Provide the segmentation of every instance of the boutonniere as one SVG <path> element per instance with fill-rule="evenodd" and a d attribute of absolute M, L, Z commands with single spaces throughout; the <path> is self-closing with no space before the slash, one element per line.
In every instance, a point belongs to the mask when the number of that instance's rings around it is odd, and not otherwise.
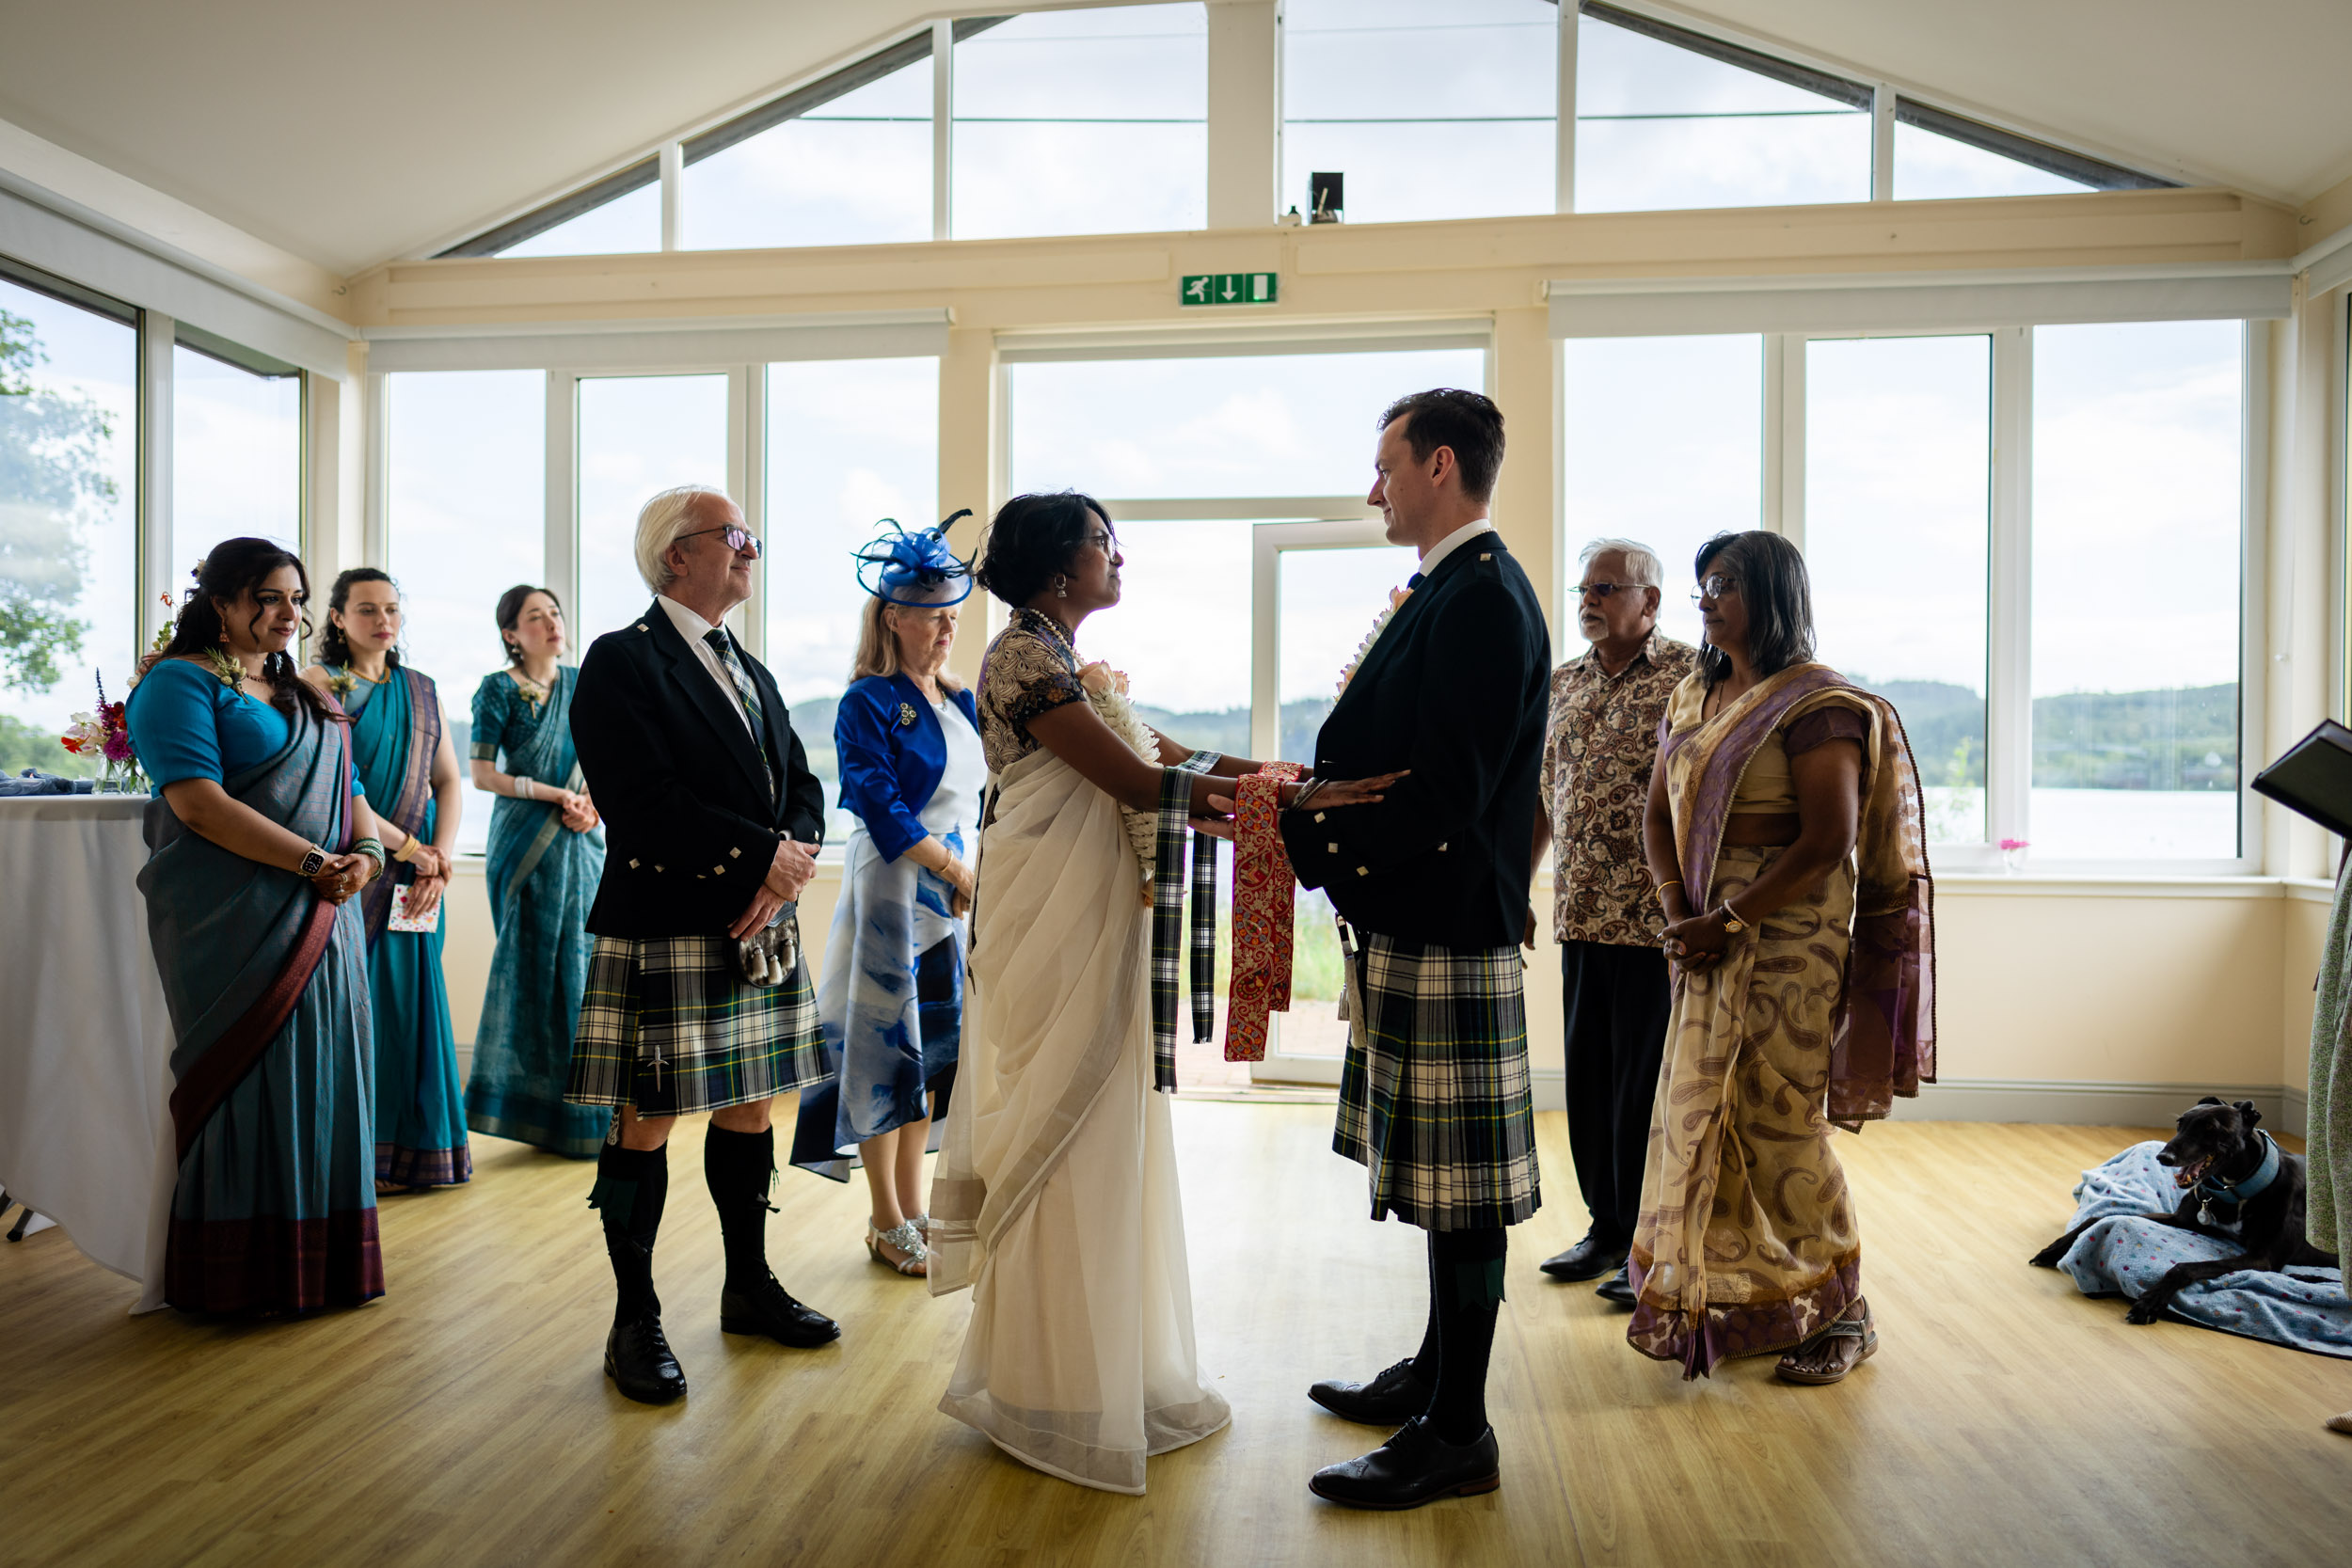
<path fill-rule="evenodd" d="M 340 699 L 350 695 L 356 689 L 357 680 L 347 669 L 330 666 L 326 683 L 330 691 Z"/>
<path fill-rule="evenodd" d="M 514 671 L 513 678 L 519 693 L 534 709 L 548 701 L 550 689 L 531 679 L 519 671 Z"/>
<path fill-rule="evenodd" d="M 1362 662 L 1391 621 L 1410 596 L 1413 590 L 1407 588 L 1390 589 L 1388 608 L 1381 612 L 1339 677 L 1337 690 L 1343 693 Z"/>
<path fill-rule="evenodd" d="M 912 727 L 916 721 L 917 714 L 911 705 L 902 702 L 898 709 L 897 722 L 899 727 Z"/>

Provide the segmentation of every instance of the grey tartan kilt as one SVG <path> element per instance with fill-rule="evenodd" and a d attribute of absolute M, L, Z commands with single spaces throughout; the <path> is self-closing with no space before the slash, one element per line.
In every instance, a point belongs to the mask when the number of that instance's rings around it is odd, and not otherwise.
<path fill-rule="evenodd" d="M 1360 949 L 1348 965 L 1350 1036 L 1343 1070 L 1333 1148 L 1368 1167 L 1373 1219 L 1393 1216 L 1426 1229 L 1448 1231 L 1509 1226 L 1525 1221 L 1541 1206 L 1525 1021 L 1522 962 L 1517 946 L 1461 951 L 1359 932 Z"/>
<path fill-rule="evenodd" d="M 634 939 L 599 936 L 595 941 L 564 1098 L 574 1103 L 632 1106 L 644 1117 L 706 1112 L 780 1095 L 825 1076 L 815 998 L 805 956 L 786 981 L 765 988 L 743 984 L 735 969 L 732 940 L 720 935 Z"/>

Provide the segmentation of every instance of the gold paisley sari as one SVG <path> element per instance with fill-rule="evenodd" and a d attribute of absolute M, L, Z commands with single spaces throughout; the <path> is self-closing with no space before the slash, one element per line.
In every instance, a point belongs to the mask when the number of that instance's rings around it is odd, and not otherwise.
<path fill-rule="evenodd" d="M 1923 801 L 1907 742 L 1893 706 L 1819 664 L 1801 664 L 1765 679 L 1712 719 L 1702 719 L 1706 688 L 1695 673 L 1677 687 L 1661 725 L 1661 749 L 1681 875 L 1696 907 L 1712 909 L 1755 882 L 1785 849 L 1724 847 L 1724 829 L 1749 759 L 1789 721 L 1831 705 L 1855 709 L 1867 722 L 1856 853 L 1793 901 L 1734 939 L 1722 963 L 1708 971 L 1679 973 L 1656 1101 L 1629 1274 L 1639 1297 L 1628 1341 L 1645 1355 L 1682 1363 L 1687 1379 L 1705 1374 L 1722 1358 L 1787 1351 L 1838 1316 L 1859 1293 L 1860 1243 L 1851 1195 L 1830 1140 L 1833 1124 L 1857 1128 L 1933 1078 L 1931 887 L 1924 845 Z"/>

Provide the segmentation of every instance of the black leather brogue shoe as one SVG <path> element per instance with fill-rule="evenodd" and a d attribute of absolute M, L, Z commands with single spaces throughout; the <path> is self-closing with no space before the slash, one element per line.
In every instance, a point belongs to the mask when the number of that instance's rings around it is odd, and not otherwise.
<path fill-rule="evenodd" d="M 1543 1261 L 1539 1266 L 1544 1273 L 1559 1279 L 1576 1281 L 1597 1278 L 1623 1266 L 1627 1260 L 1629 1250 L 1627 1244 L 1607 1243 L 1590 1233 L 1568 1249 Z"/>
<path fill-rule="evenodd" d="M 1370 1425 L 1395 1428 L 1422 1414 L 1428 1408 L 1433 1386 L 1418 1377 L 1412 1358 L 1396 1363 L 1365 1382 L 1321 1381 L 1311 1386 L 1310 1398 L 1321 1406 L 1345 1419 Z"/>
<path fill-rule="evenodd" d="M 662 1405 L 683 1397 L 689 1388 L 680 1366 L 667 1343 L 659 1316 L 647 1313 L 616 1323 L 609 1335 L 603 1368 L 624 1396 L 639 1402 Z"/>
<path fill-rule="evenodd" d="M 1318 1470 L 1309 1483 L 1312 1493 L 1329 1501 L 1361 1509 L 1392 1511 L 1415 1508 L 1444 1497 L 1475 1495 L 1494 1491 L 1500 1486 L 1498 1445 L 1491 1426 L 1470 1444 L 1454 1445 L 1438 1437 L 1424 1418 L 1411 1420 L 1382 1446 L 1358 1458 Z"/>
<path fill-rule="evenodd" d="M 838 1339 L 841 1331 L 836 1322 L 792 1297 L 771 1275 L 764 1281 L 748 1291 L 723 1290 L 720 1311 L 722 1330 L 734 1334 L 763 1335 L 791 1348 L 816 1348 Z"/>
<path fill-rule="evenodd" d="M 1614 1305 L 1631 1308 L 1638 1305 L 1637 1297 L 1630 1283 L 1629 1269 L 1621 1266 L 1597 1288 L 1595 1293 L 1602 1299 Z"/>

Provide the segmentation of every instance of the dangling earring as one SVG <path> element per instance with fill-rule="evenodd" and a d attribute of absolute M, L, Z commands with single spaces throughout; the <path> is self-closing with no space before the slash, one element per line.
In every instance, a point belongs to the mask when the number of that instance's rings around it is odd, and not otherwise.
<path fill-rule="evenodd" d="M 1057 598 L 1067 599 L 1067 577 L 1061 577 L 1057 578 L 1056 594 Z"/>

